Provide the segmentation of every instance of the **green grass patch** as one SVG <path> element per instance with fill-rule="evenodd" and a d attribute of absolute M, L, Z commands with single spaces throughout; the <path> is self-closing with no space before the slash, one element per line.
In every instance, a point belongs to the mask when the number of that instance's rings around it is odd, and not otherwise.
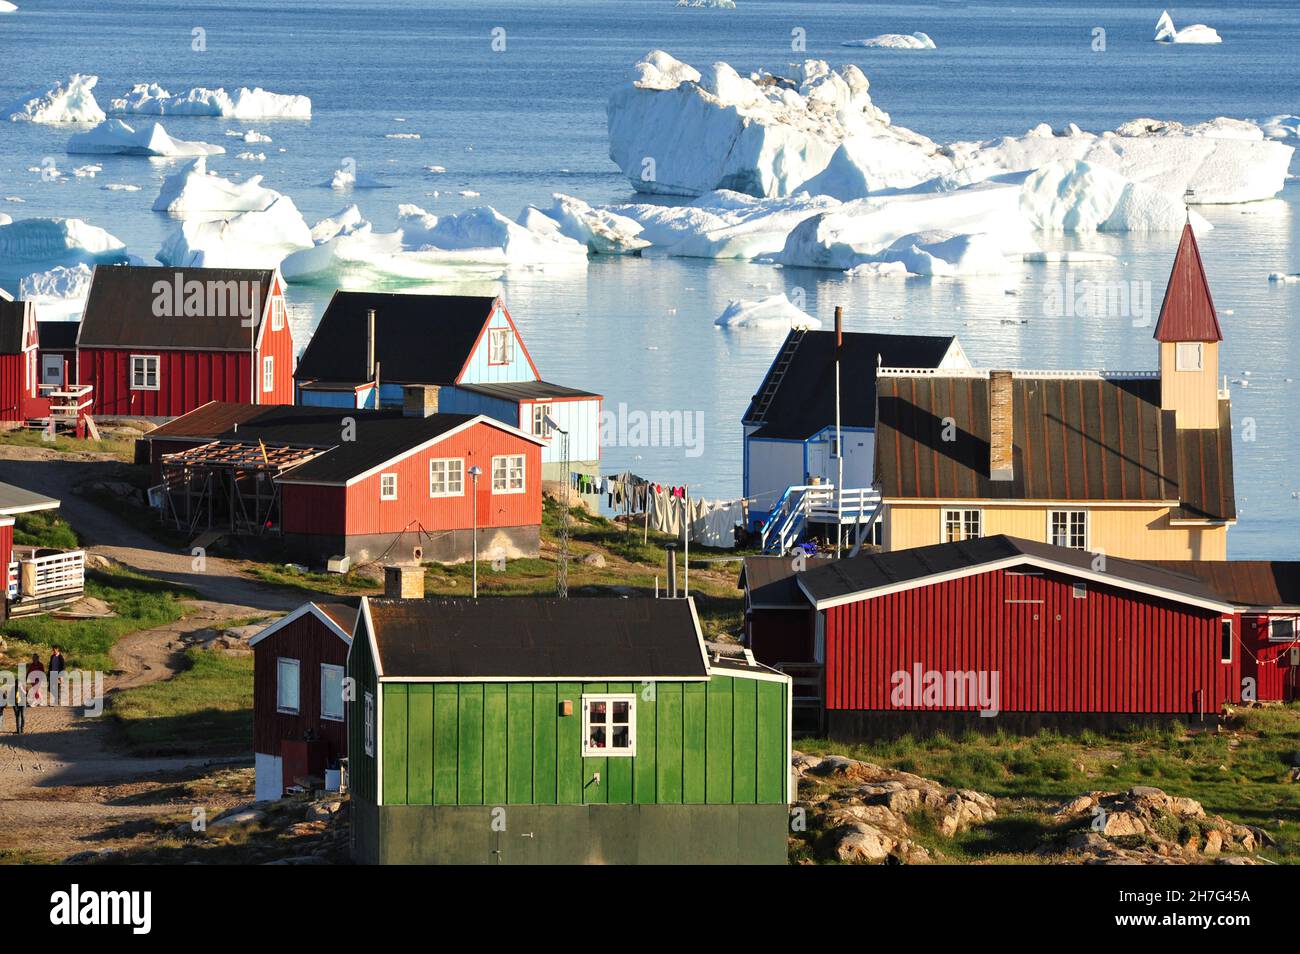
<path fill-rule="evenodd" d="M 40 511 L 17 516 L 14 530 L 14 541 L 17 545 L 66 550 L 77 550 L 80 546 L 79 539 L 70 525 L 54 511 Z"/>
<path fill-rule="evenodd" d="M 60 620 L 45 615 L 9 621 L 0 628 L 8 645 L 5 655 L 14 663 L 25 661 L 34 651 L 46 662 L 51 646 L 58 645 L 62 648 L 70 668 L 107 671 L 114 668 L 108 651 L 121 638 L 130 633 L 173 622 L 185 615 L 181 600 L 194 598 L 194 593 L 182 587 L 125 571 L 106 572 L 88 571 L 85 594 L 102 599 L 112 607 L 117 617 L 102 619 Z"/>
<path fill-rule="evenodd" d="M 12 446 L 38 447 L 61 453 L 81 453 L 90 452 L 108 454 L 128 462 L 134 460 L 135 446 L 135 439 L 109 435 L 99 440 L 78 440 L 72 437 L 60 435 L 53 440 L 48 439 L 43 431 L 32 429 L 18 429 L 16 430 L 0 431 L 0 444 Z"/>
<path fill-rule="evenodd" d="M 118 726 L 123 744 L 136 755 L 238 754 L 252 750 L 253 656 L 230 656 L 215 650 L 190 649 L 186 652 L 187 668 L 171 679 L 113 694 L 108 707 Z"/>

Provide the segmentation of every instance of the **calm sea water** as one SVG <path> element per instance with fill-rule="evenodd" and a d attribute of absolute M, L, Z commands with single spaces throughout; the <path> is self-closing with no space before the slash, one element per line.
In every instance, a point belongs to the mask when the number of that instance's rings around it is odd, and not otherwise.
<path fill-rule="evenodd" d="M 1207 22 L 1225 37 L 1221 47 L 1169 48 L 1150 42 L 1160 4 L 1044 2 L 1008 4 L 739 1 L 739 11 L 678 10 L 670 0 L 599 0 L 384 2 L 318 0 L 263 3 L 23 0 L 19 14 L 0 17 L 0 105 L 74 72 L 97 73 L 101 104 L 138 82 L 158 82 L 175 92 L 194 86 L 255 86 L 312 96 L 312 121 L 235 123 L 211 118 L 166 118 L 173 136 L 223 143 L 230 152 L 209 165 L 227 176 L 264 175 L 266 185 L 291 195 L 310 223 L 355 200 L 379 227 L 391 226 L 400 201 L 444 213 L 488 203 L 510 216 L 560 190 L 596 202 L 629 200 L 630 189 L 607 155 L 604 108 L 607 95 L 640 55 L 659 47 L 696 66 L 723 59 L 744 71 L 790 63 L 792 30 L 804 30 L 808 56 L 859 64 L 871 79 L 874 99 L 900 123 L 940 140 L 1019 134 L 1039 121 L 1099 130 L 1140 115 L 1194 122 L 1220 115 L 1254 118 L 1300 111 L 1300 9 L 1292 1 L 1172 7 L 1175 23 Z M 586 272 L 522 272 L 500 286 L 546 378 L 601 391 L 610 406 L 703 412 L 704 454 L 690 458 L 682 448 L 607 448 L 605 463 L 721 497 L 740 493 L 740 415 L 769 363 L 781 333 L 721 332 L 711 324 L 729 300 L 803 288 L 810 312 L 824 319 L 842 303 L 849 329 L 958 334 L 976 363 L 1049 368 L 1155 366 L 1150 328 L 1134 328 L 1130 319 L 1045 316 L 1044 299 L 1067 274 L 1063 265 L 1029 265 L 1018 282 L 850 281 L 835 273 L 726 262 L 596 259 Z M 1230 535 L 1233 556 L 1293 557 L 1300 520 L 1299 380 L 1298 286 L 1270 284 L 1269 272 L 1300 272 L 1299 189 L 1293 180 L 1278 201 L 1201 210 L 1216 227 L 1201 244 L 1226 335 L 1224 371 L 1250 386 L 1234 385 L 1239 524 Z M 29 169 L 51 155 L 65 172 L 89 159 L 64 156 L 67 130 L 2 122 L 0 126 L 0 182 L 1 210 L 13 216 L 74 215 L 106 228 L 149 260 L 176 223 L 148 209 L 171 163 L 107 156 L 98 177 L 46 182 Z M 1157 308 L 1177 239 L 1174 235 L 1042 238 L 1044 248 L 1094 248 L 1118 256 L 1115 264 L 1071 266 L 1075 279 L 1150 282 Z M 345 198 L 320 185 L 346 156 L 395 187 Z M 916 30 L 928 31 L 940 49 L 923 53 L 842 48 L 845 39 Z M 306 343 L 331 288 L 294 287 L 292 317 L 300 346 Z M 231 149 L 227 128 L 268 132 L 273 143 Z M 19 275 L 0 260 L 0 285 L 15 291 Z M 1106 52 L 1089 48 L 1095 26 L 1106 29 Z M 243 148 L 267 153 L 262 164 L 235 160 Z M 505 29 L 506 51 L 492 51 L 493 28 Z M 140 185 L 139 192 L 105 192 L 107 182 Z M 206 52 L 191 50 L 194 29 L 205 31 Z M 420 133 L 420 140 L 385 139 L 387 133 Z M 1253 421 L 1255 441 L 1242 441 L 1246 419 Z M 436 177 L 422 171 L 435 163 L 449 171 Z"/>

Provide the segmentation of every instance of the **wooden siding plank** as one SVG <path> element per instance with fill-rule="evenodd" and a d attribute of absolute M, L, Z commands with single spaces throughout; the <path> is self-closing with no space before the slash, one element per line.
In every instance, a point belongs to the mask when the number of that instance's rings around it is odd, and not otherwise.
<path fill-rule="evenodd" d="M 683 799 L 683 683 L 660 683 L 656 685 L 655 722 L 655 776 L 656 802 L 660 804 L 682 803 Z"/>
<path fill-rule="evenodd" d="M 385 743 L 383 757 L 383 800 L 385 804 L 407 804 L 407 780 L 409 744 L 407 718 L 407 686 L 400 684 L 383 686 L 383 737 Z"/>
<path fill-rule="evenodd" d="M 704 804 L 706 795 L 706 770 L 705 766 L 706 750 L 706 683 L 685 683 L 683 687 L 683 727 L 682 736 L 683 758 L 683 801 L 688 804 Z"/>
<path fill-rule="evenodd" d="M 558 706 L 555 684 L 537 684 L 534 689 L 533 742 L 533 802 L 540 804 L 555 804 L 557 800 L 557 764 L 556 757 Z"/>
<path fill-rule="evenodd" d="M 458 741 L 458 690 L 455 684 L 436 684 L 434 688 L 434 803 L 442 805 L 456 804 L 458 793 L 457 777 L 458 763 L 457 751 Z"/>
<path fill-rule="evenodd" d="M 576 683 L 560 683 L 556 685 L 558 704 L 568 699 L 573 705 L 573 715 L 557 718 L 556 735 L 557 801 L 561 804 L 582 804 L 584 800 L 584 766 L 582 757 L 581 722 L 581 704 L 582 686 Z"/>
<path fill-rule="evenodd" d="M 765 680 L 757 682 L 757 742 L 756 765 L 757 782 L 756 801 L 763 804 L 780 803 L 786 802 L 785 781 L 789 768 L 786 761 L 787 751 L 785 725 L 787 709 L 784 684 Z"/>
<path fill-rule="evenodd" d="M 612 804 L 631 804 L 633 800 L 633 757 L 616 756 L 608 758 L 607 800 Z M 633 693 L 636 687 L 631 683 L 610 683 L 608 691 L 612 693 Z M 639 694 L 635 706 L 638 713 L 640 708 L 640 699 Z"/>
<path fill-rule="evenodd" d="M 732 759 L 733 741 L 733 680 L 729 677 L 722 677 L 714 675 L 706 685 L 706 801 L 711 804 L 725 804 L 731 802 L 733 787 Z"/>
<path fill-rule="evenodd" d="M 459 687 L 458 704 L 458 736 L 459 740 L 457 766 L 458 804 L 482 804 L 484 796 L 484 686 L 480 684 L 467 684 Z"/>
<path fill-rule="evenodd" d="M 657 700 L 660 683 L 650 683 L 639 690 L 636 708 L 636 755 L 633 766 L 633 801 L 638 804 L 652 804 L 656 802 L 657 732 L 656 726 Z"/>
<path fill-rule="evenodd" d="M 412 684 L 407 689 L 407 705 L 409 728 L 409 755 L 407 804 L 429 805 L 433 803 L 434 775 L 434 739 L 433 686 L 429 684 Z"/>
<path fill-rule="evenodd" d="M 486 684 L 484 688 L 483 721 L 483 796 L 485 805 L 503 805 L 507 799 L 507 758 L 506 735 L 507 713 L 507 690 L 505 684 Z"/>
<path fill-rule="evenodd" d="M 749 804 L 757 802 L 757 681 L 749 679 L 732 679 L 733 689 L 732 723 L 733 756 L 732 767 L 733 787 L 732 802 Z"/>
<path fill-rule="evenodd" d="M 533 796 L 532 773 L 532 756 L 533 688 L 530 683 L 510 684 L 507 691 L 508 708 L 507 717 L 507 801 L 511 804 L 527 804 L 532 802 Z"/>

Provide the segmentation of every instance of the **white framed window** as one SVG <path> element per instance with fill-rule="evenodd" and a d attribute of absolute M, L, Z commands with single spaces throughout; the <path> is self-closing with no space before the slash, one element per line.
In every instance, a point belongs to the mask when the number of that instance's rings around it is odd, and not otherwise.
<path fill-rule="evenodd" d="M 1074 582 L 1072 586 L 1072 595 L 1074 599 L 1086 599 L 1088 594 L 1087 582 Z"/>
<path fill-rule="evenodd" d="M 298 714 L 300 707 L 300 663 L 297 659 L 282 657 L 277 658 L 277 712 L 291 714 Z"/>
<path fill-rule="evenodd" d="M 274 391 L 275 383 L 274 359 L 272 355 L 263 357 L 262 380 L 262 391 L 266 393 Z"/>
<path fill-rule="evenodd" d="M 283 329 L 285 321 L 285 303 L 282 297 L 277 295 L 272 298 L 271 307 L 271 331 L 279 331 Z"/>
<path fill-rule="evenodd" d="M 368 691 L 364 695 L 364 745 L 365 755 L 373 757 L 375 754 L 375 704 L 374 695 Z"/>
<path fill-rule="evenodd" d="M 1223 663 L 1231 663 L 1233 660 L 1234 644 L 1233 631 L 1233 621 L 1230 619 L 1221 619 L 1221 637 L 1220 660 Z"/>
<path fill-rule="evenodd" d="M 159 390 L 159 368 L 160 358 L 156 355 L 132 355 L 130 359 L 131 363 L 131 390 Z"/>
<path fill-rule="evenodd" d="M 380 475 L 380 494 L 381 500 L 389 501 L 398 499 L 398 481 L 396 473 L 385 473 Z"/>
<path fill-rule="evenodd" d="M 1293 617 L 1287 618 L 1275 618 L 1270 620 L 1269 627 L 1269 641 L 1274 642 L 1294 642 L 1297 637 L 1297 619 Z"/>
<path fill-rule="evenodd" d="M 532 426 L 531 433 L 540 438 L 549 440 L 551 436 L 551 428 L 547 418 L 551 416 L 551 404 L 537 403 L 532 406 Z"/>
<path fill-rule="evenodd" d="M 512 331 L 508 328 L 494 328 L 489 330 L 489 365 L 505 365 L 513 362 L 515 345 Z"/>
<path fill-rule="evenodd" d="M 942 542 L 947 543 L 980 538 L 982 534 L 982 511 L 978 509 L 944 509 L 942 513 Z"/>
<path fill-rule="evenodd" d="M 330 721 L 344 721 L 344 711 L 343 688 L 345 671 L 343 666 L 322 663 L 320 667 L 321 711 L 321 718 Z"/>
<path fill-rule="evenodd" d="M 430 459 L 430 497 L 436 497 L 463 496 L 464 486 L 464 461 L 458 457 L 448 459 Z"/>
<path fill-rule="evenodd" d="M 1088 535 L 1087 528 L 1087 510 L 1053 510 L 1048 512 L 1048 541 L 1052 545 L 1082 550 L 1087 548 Z"/>
<path fill-rule="evenodd" d="M 1175 359 L 1175 366 L 1177 371 L 1187 371 L 1194 372 L 1203 370 L 1203 342 L 1180 342 L 1176 344 Z"/>
<path fill-rule="evenodd" d="M 525 455 L 503 455 L 492 457 L 492 493 L 497 494 L 523 493 L 525 489 Z"/>
<path fill-rule="evenodd" d="M 635 708 L 636 696 L 632 694 L 583 695 L 583 756 L 635 756 Z"/>

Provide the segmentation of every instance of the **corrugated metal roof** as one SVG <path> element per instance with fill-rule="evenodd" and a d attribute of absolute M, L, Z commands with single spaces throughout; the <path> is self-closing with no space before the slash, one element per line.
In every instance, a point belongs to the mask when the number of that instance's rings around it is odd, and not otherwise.
<path fill-rule="evenodd" d="M 1300 561 L 1233 560 L 1229 561 L 1201 561 L 1151 561 L 1153 565 L 1201 579 L 1226 600 L 1242 606 L 1263 607 L 1289 607 L 1300 608 Z"/>
<path fill-rule="evenodd" d="M 462 389 L 513 402 L 542 400 L 557 398 L 601 398 L 599 394 L 543 381 L 530 381 L 526 382 L 461 384 L 456 386 Z"/>
<path fill-rule="evenodd" d="M 9 515 L 40 510 L 57 509 L 60 504 L 59 500 L 6 483 L 0 483 L 0 514 Z"/>
<path fill-rule="evenodd" d="M 699 678 L 707 676 L 702 647 L 689 600 L 509 597 L 474 600 L 369 600 L 369 608 L 375 631 L 374 637 L 384 677 L 471 679 L 526 678 L 530 679 L 665 678 Z"/>
<path fill-rule="evenodd" d="M 1189 221 L 1184 227 L 1162 304 L 1160 315 L 1153 336 L 1161 342 L 1217 342 L 1223 339 L 1198 246 Z"/>
<path fill-rule="evenodd" d="M 186 438 L 203 439 L 214 439 L 228 432 L 236 425 L 254 418 L 266 412 L 267 406 L 244 403 L 211 401 L 192 411 L 158 427 L 144 436 L 145 440 Z"/>

